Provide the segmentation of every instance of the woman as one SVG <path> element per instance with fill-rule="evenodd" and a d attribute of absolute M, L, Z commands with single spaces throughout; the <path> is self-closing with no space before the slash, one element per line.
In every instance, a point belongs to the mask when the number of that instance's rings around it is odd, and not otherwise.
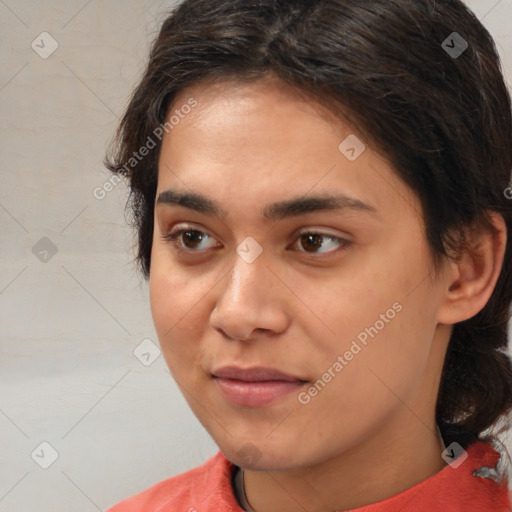
<path fill-rule="evenodd" d="M 195 415 L 219 447 L 219 452 L 202 466 L 159 483 L 111 508 L 110 512 L 245 511 L 510 511 L 506 453 L 497 443 L 496 429 L 509 427 L 512 373 L 507 348 L 507 326 L 512 298 L 512 202 L 506 196 L 512 165 L 512 110 L 493 40 L 476 18 L 460 1 L 408 0 L 185 0 L 169 15 L 153 45 L 147 68 L 128 106 L 106 164 L 111 171 L 128 177 L 131 189 L 130 211 L 138 236 L 138 265 L 149 284 L 152 316 L 167 365 Z"/>

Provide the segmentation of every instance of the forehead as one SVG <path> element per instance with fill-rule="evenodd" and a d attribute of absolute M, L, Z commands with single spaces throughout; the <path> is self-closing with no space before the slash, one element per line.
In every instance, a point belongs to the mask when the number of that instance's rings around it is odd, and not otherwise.
<path fill-rule="evenodd" d="M 305 132 L 310 125 L 314 125 L 325 130 L 334 130 L 346 132 L 355 131 L 342 122 L 340 117 L 343 113 L 343 108 L 336 102 L 336 113 L 334 110 L 335 102 L 321 102 L 310 94 L 271 75 L 255 80 L 232 79 L 222 80 L 207 79 L 181 90 L 175 97 L 167 113 L 168 118 L 193 98 L 198 103 L 180 123 L 187 125 L 186 120 L 193 121 L 195 131 L 204 127 L 209 133 L 212 128 L 221 129 L 228 122 L 232 127 L 236 121 L 241 128 L 258 128 L 258 126 L 281 125 L 287 124 L 287 134 L 292 135 L 293 130 Z M 299 126 L 293 121 L 300 121 L 304 124 Z M 272 133 L 273 138 L 277 134 Z"/>
<path fill-rule="evenodd" d="M 180 112 L 180 108 L 194 100 L 197 104 L 186 114 L 182 114 L 178 123 L 164 136 L 159 163 L 159 191 L 178 186 L 183 192 L 190 187 L 204 196 L 217 196 L 220 203 L 234 201 L 233 192 L 247 205 L 265 197 L 267 203 L 315 192 L 323 193 L 333 191 L 357 198 L 379 210 L 390 196 L 397 194 L 410 203 L 414 202 L 409 190 L 398 190 L 404 187 L 388 162 L 362 141 L 363 137 L 326 107 L 316 102 L 302 91 L 273 79 L 252 82 L 203 82 L 183 90 L 175 97 L 167 118 Z M 340 145 L 349 137 L 355 137 L 364 149 L 356 160 L 351 161 L 340 151 Z"/>
<path fill-rule="evenodd" d="M 183 90 L 176 96 L 166 118 L 174 120 L 174 126 L 164 137 L 161 154 L 161 162 L 172 162 L 174 167 L 191 169 L 197 166 L 212 169 L 220 166 L 223 171 L 235 167 L 245 174 L 275 169 L 275 179 L 283 175 L 285 168 L 295 173 L 285 172 L 291 180 L 300 170 L 297 164 L 299 160 L 308 165 L 315 160 L 320 168 L 330 169 L 338 157 L 338 144 L 351 132 L 350 128 L 340 121 L 327 109 L 317 104 L 302 92 L 275 79 L 267 79 L 249 82 L 203 82 Z M 192 100 L 196 104 L 192 110 L 184 107 Z M 179 115 L 185 109 L 189 113 Z"/>

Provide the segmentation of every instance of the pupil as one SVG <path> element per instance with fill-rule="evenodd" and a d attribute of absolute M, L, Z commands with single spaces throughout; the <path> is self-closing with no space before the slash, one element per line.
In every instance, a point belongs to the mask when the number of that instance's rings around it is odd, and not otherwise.
<path fill-rule="evenodd" d="M 189 231 L 186 231 L 184 234 L 186 238 L 185 246 L 189 246 L 188 244 L 191 240 L 192 248 L 194 248 L 198 245 L 199 245 L 202 240 L 202 236 L 200 232 L 193 230 Z M 196 245 L 193 244 L 197 241 Z"/>
<path fill-rule="evenodd" d="M 306 240 L 306 244 L 310 244 L 313 245 L 313 250 L 319 249 L 322 245 L 322 235 L 310 234 L 308 235 L 303 235 L 303 240 L 305 239 Z M 308 248 L 303 245 L 304 248 L 306 249 Z M 317 243 L 314 242 L 316 241 Z"/>

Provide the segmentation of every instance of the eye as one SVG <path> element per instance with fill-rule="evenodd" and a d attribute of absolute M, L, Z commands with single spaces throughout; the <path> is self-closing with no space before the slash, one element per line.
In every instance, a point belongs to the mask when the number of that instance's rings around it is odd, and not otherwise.
<path fill-rule="evenodd" d="M 339 250 L 346 250 L 352 243 L 352 242 L 330 234 L 311 230 L 301 232 L 296 235 L 295 242 L 291 245 L 299 252 L 310 254 L 316 254 L 333 253 Z M 189 226 L 186 226 L 162 236 L 162 239 L 171 242 L 178 252 L 198 253 L 206 250 L 212 248 L 220 247 L 220 244 L 213 239 L 210 235 L 205 232 Z M 208 240 L 212 240 L 209 245 Z M 298 245 L 302 248 L 297 249 Z"/>
<path fill-rule="evenodd" d="M 303 252 L 309 254 L 320 254 L 337 252 L 336 246 L 341 250 L 346 250 L 352 243 L 352 242 L 330 234 L 313 231 L 305 231 L 297 234 L 297 239 L 294 245 L 298 244 L 306 250 L 299 250 L 299 252 Z M 332 251 L 328 249 L 333 248 Z"/>
<path fill-rule="evenodd" d="M 199 251 L 218 246 L 215 242 L 211 247 L 204 247 L 204 242 L 211 238 L 208 234 L 200 230 L 194 229 L 189 227 L 181 228 L 162 236 L 162 239 L 169 241 L 175 246 L 178 251 L 199 252 Z"/>

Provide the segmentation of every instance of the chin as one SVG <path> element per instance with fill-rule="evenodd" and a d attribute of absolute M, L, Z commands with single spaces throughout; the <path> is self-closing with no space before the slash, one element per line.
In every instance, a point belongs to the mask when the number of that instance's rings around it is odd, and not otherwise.
<path fill-rule="evenodd" d="M 280 440 L 276 439 L 275 445 L 267 440 L 246 441 L 238 444 L 229 443 L 217 443 L 224 456 L 234 464 L 248 470 L 261 471 L 275 471 L 292 469 L 303 466 L 306 462 L 292 446 L 287 446 Z"/>

